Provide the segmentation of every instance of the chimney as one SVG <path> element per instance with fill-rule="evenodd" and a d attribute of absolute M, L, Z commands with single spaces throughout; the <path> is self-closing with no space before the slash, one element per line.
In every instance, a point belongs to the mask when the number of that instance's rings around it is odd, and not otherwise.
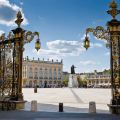
<path fill-rule="evenodd" d="M 27 59 L 28 61 L 28 57 L 27 55 Z"/>
<path fill-rule="evenodd" d="M 39 57 L 38 60 L 39 62 Z"/>

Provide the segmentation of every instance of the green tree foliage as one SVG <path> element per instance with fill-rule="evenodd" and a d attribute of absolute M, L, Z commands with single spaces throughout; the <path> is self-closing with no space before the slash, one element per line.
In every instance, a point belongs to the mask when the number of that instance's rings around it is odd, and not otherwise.
<path fill-rule="evenodd" d="M 64 83 L 66 84 L 64 85 L 68 85 L 69 80 L 69 76 L 68 75 L 65 79 Z"/>
<path fill-rule="evenodd" d="M 83 82 L 80 76 L 77 77 L 78 84 L 79 86 L 83 86 Z"/>

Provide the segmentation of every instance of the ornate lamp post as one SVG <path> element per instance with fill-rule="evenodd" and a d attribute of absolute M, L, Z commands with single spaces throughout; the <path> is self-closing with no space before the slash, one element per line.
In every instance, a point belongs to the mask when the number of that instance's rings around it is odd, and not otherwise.
<path fill-rule="evenodd" d="M 118 7 L 114 0 L 110 3 L 109 8 L 111 8 L 111 10 L 108 10 L 107 13 L 111 15 L 113 19 L 110 21 L 108 21 L 106 25 L 107 25 L 107 30 L 104 30 L 103 27 L 99 26 L 96 27 L 96 29 L 91 28 L 87 28 L 86 31 L 86 37 L 84 42 L 84 46 L 86 49 L 87 50 L 89 46 L 88 38 L 87 35 L 89 32 L 93 32 L 93 35 L 97 37 L 98 38 L 104 39 L 107 40 L 106 47 L 107 47 L 111 49 L 110 51 L 111 55 L 110 59 L 111 59 L 110 63 L 111 69 L 111 94 L 112 98 L 110 104 L 108 104 L 111 113 L 115 113 L 119 112 L 115 109 L 117 106 L 118 105 L 120 105 L 120 91 L 117 90 L 120 88 L 120 21 L 119 21 L 115 19 L 116 15 L 120 13 L 120 10 L 115 9 Z M 119 70 L 119 77 L 118 79 L 117 70 Z M 113 73 L 114 70 L 114 75 Z"/>
<path fill-rule="evenodd" d="M 34 93 L 37 93 L 37 67 L 36 65 L 35 72 L 35 84 Z"/>
<path fill-rule="evenodd" d="M 5 37 L 5 33 L 0 36 L 0 81 L 2 78 L 3 83 L 1 87 L 2 95 L 4 95 L 5 88 L 6 85 L 9 86 L 11 94 L 12 100 L 23 101 L 22 88 L 22 75 L 23 57 L 23 53 L 24 49 L 23 47 L 26 43 L 30 43 L 33 39 L 36 34 L 38 37 L 37 42 L 35 46 L 36 50 L 38 51 L 40 49 L 40 45 L 39 32 L 35 32 L 33 33 L 30 31 L 29 30 L 26 34 L 25 31 L 27 31 L 21 28 L 20 27 L 22 21 L 23 21 L 21 12 L 19 11 L 17 14 L 17 20 L 15 22 L 18 26 L 19 27 L 15 29 L 11 31 L 13 32 L 9 32 L 9 34 L 6 39 Z M 6 57 L 5 51 L 9 52 L 13 51 L 13 64 L 11 58 L 8 58 L 7 61 L 7 68 L 12 69 L 13 73 L 13 76 L 12 74 L 10 78 L 9 76 L 10 81 L 8 85 L 8 80 L 7 76 L 5 76 L 6 65 L 2 64 L 2 61 L 5 61 Z M 10 33 L 14 32 L 13 33 L 13 34 Z M 10 86 L 11 84 L 11 88 Z"/>

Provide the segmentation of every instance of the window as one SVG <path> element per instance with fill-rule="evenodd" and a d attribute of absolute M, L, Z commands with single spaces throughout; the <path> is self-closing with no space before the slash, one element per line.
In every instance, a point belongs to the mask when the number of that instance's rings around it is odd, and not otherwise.
<path fill-rule="evenodd" d="M 103 81 L 100 82 L 103 83 Z"/>
<path fill-rule="evenodd" d="M 32 72 L 29 72 L 29 77 L 32 77 Z"/>
<path fill-rule="evenodd" d="M 52 70 L 51 66 L 49 69 L 50 70 Z"/>
<path fill-rule="evenodd" d="M 60 67 L 59 70 L 60 72 Z"/>
<path fill-rule="evenodd" d="M 52 78 L 52 73 L 49 73 L 49 78 Z"/>
<path fill-rule="evenodd" d="M 59 86 L 61 83 L 61 81 L 58 81 Z"/>
<path fill-rule="evenodd" d="M 26 76 L 26 70 L 25 72 L 25 78 Z"/>
<path fill-rule="evenodd" d="M 88 82 L 91 83 L 91 81 Z"/>
<path fill-rule="evenodd" d="M 54 73 L 54 78 L 56 78 L 56 73 Z"/>
<path fill-rule="evenodd" d="M 99 81 L 96 82 L 99 83 Z"/>
<path fill-rule="evenodd" d="M 37 72 L 35 72 L 34 75 L 34 77 L 37 77 Z"/>
<path fill-rule="evenodd" d="M 23 69 L 24 71 L 24 67 L 23 65 Z"/>
<path fill-rule="evenodd" d="M 56 71 L 56 68 L 54 68 L 54 71 Z"/>
<path fill-rule="evenodd" d="M 30 69 L 32 69 L 32 66 L 30 66 Z"/>
<path fill-rule="evenodd" d="M 54 84 L 56 84 L 56 81 L 54 81 Z"/>
<path fill-rule="evenodd" d="M 44 73 L 44 78 L 47 78 L 47 72 Z"/>
<path fill-rule="evenodd" d="M 58 78 L 61 78 L 61 76 L 59 72 L 58 74 Z"/>
<path fill-rule="evenodd" d="M 108 80 L 106 80 L 105 83 L 108 83 Z"/>
<path fill-rule="evenodd" d="M 42 85 L 42 81 L 39 81 L 39 85 Z"/>
<path fill-rule="evenodd" d="M 45 67 L 45 70 L 47 70 L 47 67 Z"/>
<path fill-rule="evenodd" d="M 40 72 L 40 78 L 42 78 L 42 72 Z"/>
<path fill-rule="evenodd" d="M 24 71 L 23 73 L 23 78 L 24 76 Z"/>
<path fill-rule="evenodd" d="M 32 86 L 32 81 L 29 81 L 29 86 Z"/>
<path fill-rule="evenodd" d="M 40 70 L 42 70 L 42 67 L 40 67 Z"/>
<path fill-rule="evenodd" d="M 26 70 L 26 65 L 25 68 Z"/>
<path fill-rule="evenodd" d="M 49 84 L 52 84 L 52 81 L 49 81 Z"/>

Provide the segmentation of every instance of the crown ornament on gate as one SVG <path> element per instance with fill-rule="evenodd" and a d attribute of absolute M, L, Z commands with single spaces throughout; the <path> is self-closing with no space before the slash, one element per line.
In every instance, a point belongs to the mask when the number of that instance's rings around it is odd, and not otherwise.
<path fill-rule="evenodd" d="M 110 3 L 109 8 L 111 8 L 111 10 L 108 10 L 107 13 L 111 15 L 113 19 L 114 21 L 116 16 L 116 15 L 120 13 L 120 10 L 115 9 L 118 8 L 117 2 L 116 4 L 114 0 Z"/>
<path fill-rule="evenodd" d="M 20 11 L 17 13 L 17 20 L 15 22 L 18 26 L 19 29 L 21 24 L 21 23 L 23 20 L 22 18 L 21 20 L 22 16 L 22 15 Z"/>

